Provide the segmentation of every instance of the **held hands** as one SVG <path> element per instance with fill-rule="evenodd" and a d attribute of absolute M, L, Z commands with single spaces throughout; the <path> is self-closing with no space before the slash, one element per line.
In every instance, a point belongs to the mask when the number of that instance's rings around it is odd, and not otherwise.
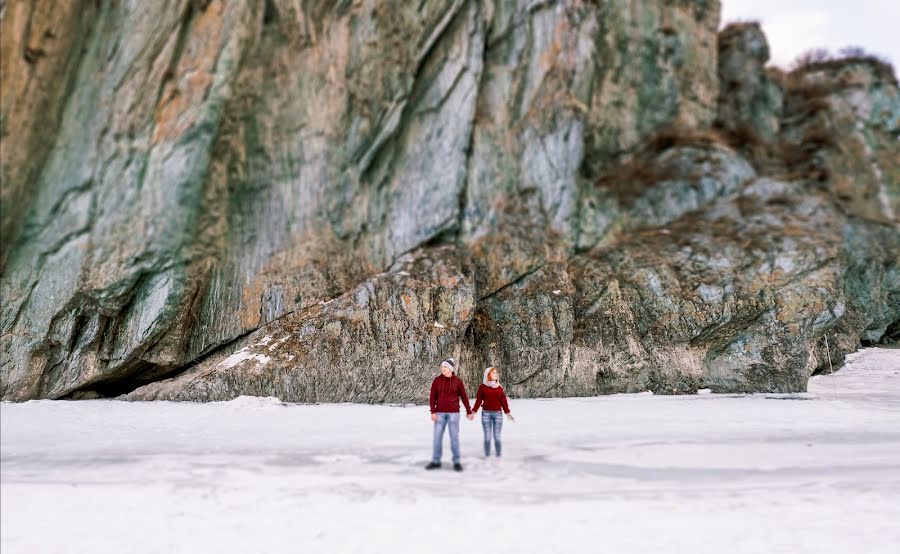
<path fill-rule="evenodd" d="M 432 422 L 436 422 L 438 417 L 436 413 L 430 413 Z M 466 418 L 470 421 L 474 419 L 474 413 L 466 414 Z"/>

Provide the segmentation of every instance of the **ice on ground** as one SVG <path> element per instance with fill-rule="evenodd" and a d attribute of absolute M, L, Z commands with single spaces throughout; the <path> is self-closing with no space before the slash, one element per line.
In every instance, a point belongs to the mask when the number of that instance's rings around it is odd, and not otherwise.
<path fill-rule="evenodd" d="M 232 400 L 219 402 L 226 405 L 230 408 L 236 410 L 251 410 L 270 409 L 274 407 L 280 407 L 288 405 L 276 397 L 271 396 L 267 397 L 245 396 L 242 395 Z"/>
<path fill-rule="evenodd" d="M 808 393 L 792 395 L 611 396 L 607 397 L 510 401 L 517 423 L 503 422 L 504 458 L 483 459 L 480 422 L 461 421 L 464 473 L 422 470 L 430 455 L 431 426 L 427 408 L 344 404 L 291 405 L 274 398 L 243 397 L 220 403 L 128 403 L 116 401 L 38 401 L 0 405 L 0 550 L 4 553 L 204 552 L 419 552 L 436 550 L 528 552 L 877 553 L 895 552 L 900 534 L 900 350 L 870 349 L 851 355 L 842 371 L 812 378 Z"/>
<path fill-rule="evenodd" d="M 900 398 L 900 349 L 878 348 L 868 348 L 847 355 L 844 366 L 840 370 L 833 373 L 814 376 L 808 382 L 808 392 L 822 398 L 839 398 L 846 401 L 855 400 L 867 402 L 877 401 L 895 405 Z"/>

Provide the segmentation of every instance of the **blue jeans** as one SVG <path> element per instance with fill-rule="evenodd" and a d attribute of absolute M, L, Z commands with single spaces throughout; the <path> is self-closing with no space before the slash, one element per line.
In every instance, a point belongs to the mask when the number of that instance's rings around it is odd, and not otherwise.
<path fill-rule="evenodd" d="M 501 456 L 501 434 L 503 419 L 503 411 L 492 411 L 482 410 L 482 422 L 484 434 L 484 447 L 485 457 L 490 455 L 491 436 L 493 435 L 496 456 Z"/>
<path fill-rule="evenodd" d="M 460 413 L 437 412 L 437 420 L 434 424 L 433 447 L 433 452 L 432 461 L 438 464 L 441 460 L 444 429 L 449 426 L 449 430 L 452 458 L 454 464 L 460 463 L 459 432 Z"/>

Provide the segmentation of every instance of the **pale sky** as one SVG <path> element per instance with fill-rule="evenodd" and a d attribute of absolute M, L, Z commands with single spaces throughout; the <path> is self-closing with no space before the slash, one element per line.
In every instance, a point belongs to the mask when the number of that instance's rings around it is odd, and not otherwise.
<path fill-rule="evenodd" d="M 825 48 L 834 52 L 845 46 L 861 46 L 868 52 L 879 55 L 891 61 L 897 71 L 900 60 L 900 0 L 722 0 L 722 24 L 739 19 L 755 19 L 760 21 L 769 43 L 772 57 L 771 63 L 786 67 L 800 54 L 813 48 Z"/>

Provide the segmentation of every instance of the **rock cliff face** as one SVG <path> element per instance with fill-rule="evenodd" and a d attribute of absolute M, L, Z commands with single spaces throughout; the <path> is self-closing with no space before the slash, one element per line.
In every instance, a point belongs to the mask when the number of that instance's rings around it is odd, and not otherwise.
<path fill-rule="evenodd" d="M 478 382 L 485 364 L 500 366 L 508 392 L 518 396 L 588 395 L 624 391 L 800 391 L 812 373 L 835 365 L 861 343 L 895 337 L 900 317 L 900 147 L 900 97 L 892 69 L 867 58 L 812 64 L 785 75 L 767 72 L 768 47 L 757 25 L 734 25 L 718 33 L 718 1 L 438 0 L 424 2 L 179 0 L 151 3 L 74 1 L 61 10 L 49 3 L 10 0 L 0 7 L 2 43 L 0 134 L 2 189 L 2 287 L 0 395 L 13 400 L 126 394 L 131 399 L 219 400 L 246 394 L 274 395 L 289 401 L 418 402 L 439 358 L 457 355 L 468 384 Z"/>

